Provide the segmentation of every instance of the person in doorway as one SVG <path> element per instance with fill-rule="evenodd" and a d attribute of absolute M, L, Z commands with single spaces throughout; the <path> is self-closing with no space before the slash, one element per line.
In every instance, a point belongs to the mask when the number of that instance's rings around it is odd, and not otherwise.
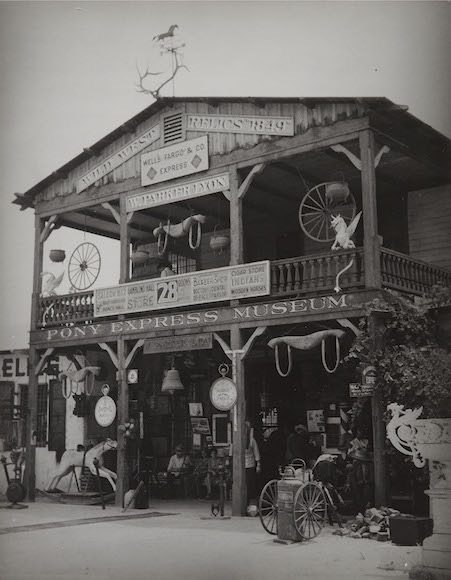
<path fill-rule="evenodd" d="M 355 506 L 358 511 L 363 513 L 365 509 L 373 504 L 373 460 L 372 453 L 365 448 L 352 450 L 349 454 L 349 458 L 353 460 L 350 472 L 350 486 Z"/>
<path fill-rule="evenodd" d="M 250 505 L 251 501 L 255 501 L 256 492 L 257 476 L 261 471 L 261 461 L 259 449 L 257 443 L 254 438 L 253 429 L 250 421 L 245 421 L 245 439 L 246 443 L 245 454 L 245 467 L 247 491 L 247 505 Z"/>
<path fill-rule="evenodd" d="M 286 457 L 287 462 L 289 463 L 294 459 L 300 459 L 304 460 L 307 468 L 311 468 L 312 464 L 320 454 L 320 450 L 310 443 L 308 431 L 304 424 L 299 422 L 294 427 L 294 431 L 289 435 L 287 440 Z"/>
<path fill-rule="evenodd" d="M 220 463 L 217 456 L 217 451 L 213 448 L 210 453 L 210 457 L 208 459 L 208 468 L 207 473 L 205 479 L 205 484 L 207 491 L 206 499 L 210 499 L 212 492 L 212 487 L 217 484 L 217 473 Z"/>
<path fill-rule="evenodd" d="M 348 454 L 351 455 L 354 451 L 361 450 L 367 450 L 369 441 L 364 435 L 362 429 L 357 429 L 355 437 L 351 440 L 349 445 Z"/>
<path fill-rule="evenodd" d="M 190 456 L 184 452 L 183 445 L 178 444 L 175 449 L 175 454 L 170 457 L 167 469 L 167 474 L 168 484 L 173 490 L 177 485 L 181 485 L 184 495 L 186 496 L 189 489 L 190 475 L 192 470 L 192 466 Z"/>
<path fill-rule="evenodd" d="M 342 519 L 340 513 L 340 508 L 343 506 L 344 502 L 340 494 L 337 489 L 338 481 L 338 471 L 336 461 L 336 456 L 329 454 L 323 454 L 318 457 L 312 469 L 313 472 L 314 480 L 320 481 L 323 485 L 328 507 L 328 516 L 330 525 L 333 525 L 333 520 L 335 519 L 340 527 L 342 527 Z"/>

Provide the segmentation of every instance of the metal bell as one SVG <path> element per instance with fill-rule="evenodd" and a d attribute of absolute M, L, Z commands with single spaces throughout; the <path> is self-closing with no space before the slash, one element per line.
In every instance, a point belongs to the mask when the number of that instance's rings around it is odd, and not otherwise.
<path fill-rule="evenodd" d="M 179 372 L 176 368 L 172 368 L 167 371 L 162 384 L 161 391 L 163 393 L 167 393 L 172 394 L 176 391 L 179 391 L 184 389 L 183 385 L 180 378 Z"/>

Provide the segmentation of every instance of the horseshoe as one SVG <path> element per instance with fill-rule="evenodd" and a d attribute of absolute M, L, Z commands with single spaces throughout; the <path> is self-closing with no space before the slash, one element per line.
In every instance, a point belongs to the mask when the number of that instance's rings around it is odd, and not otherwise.
<path fill-rule="evenodd" d="M 336 361 L 335 365 L 333 369 L 330 369 L 327 365 L 325 354 L 325 339 L 323 339 L 321 343 L 321 347 L 322 361 L 324 369 L 330 374 L 332 374 L 337 370 L 340 360 L 340 346 L 339 339 L 336 335 L 335 337 L 336 345 Z"/>
<path fill-rule="evenodd" d="M 275 360 L 276 368 L 280 376 L 285 377 L 287 377 L 290 373 L 292 369 L 292 360 L 291 347 L 288 343 L 287 348 L 288 366 L 286 371 L 285 373 L 281 370 L 280 366 L 278 344 L 276 344 L 275 347 Z"/>
<path fill-rule="evenodd" d="M 168 234 L 170 223 L 169 217 L 167 221 L 167 225 L 166 230 L 163 226 L 161 222 L 159 229 L 158 227 L 157 249 L 158 255 L 161 256 L 165 253 L 167 247 L 168 239 Z M 164 240 L 162 244 L 162 242 L 163 238 Z"/>
<path fill-rule="evenodd" d="M 201 223 L 200 221 L 196 221 L 197 227 L 197 234 L 196 241 L 193 245 L 193 233 L 194 225 L 192 222 L 189 229 L 189 245 L 192 250 L 195 250 L 199 248 L 201 240 Z"/>

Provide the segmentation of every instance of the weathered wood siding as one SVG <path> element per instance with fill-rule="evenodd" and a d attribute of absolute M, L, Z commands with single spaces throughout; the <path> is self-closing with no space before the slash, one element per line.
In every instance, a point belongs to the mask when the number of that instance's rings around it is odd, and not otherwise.
<path fill-rule="evenodd" d="M 134 132 L 126 133 L 105 147 L 95 155 L 78 166 L 43 190 L 37 197 L 37 202 L 48 201 L 60 197 L 68 196 L 75 193 L 78 180 L 147 130 L 159 123 L 162 115 L 169 112 L 181 111 L 190 114 L 231 115 L 249 115 L 261 117 L 294 117 L 295 135 L 304 133 L 313 127 L 331 125 L 337 121 L 364 116 L 366 112 L 366 106 L 354 102 L 344 103 L 324 103 L 309 107 L 299 103 L 286 103 L 269 102 L 264 106 L 246 101 L 240 102 L 225 102 L 215 105 L 205 102 L 188 100 L 184 103 L 176 103 L 174 108 L 166 107 L 139 124 Z M 209 157 L 225 155 L 237 149 L 249 149 L 265 141 L 277 140 L 279 136 L 210 132 L 209 137 Z M 128 187 L 128 180 L 140 178 L 140 159 L 142 154 L 163 147 L 161 135 L 157 141 L 131 158 L 107 175 L 101 178 L 90 191 L 101 185 L 124 182 L 124 192 Z M 205 133 L 198 131 L 186 131 L 186 139 L 196 138 Z"/>
<path fill-rule="evenodd" d="M 414 258 L 449 269 L 451 269 L 451 185 L 447 186 L 410 192 L 408 198 L 409 241 L 410 249 L 410 255 Z"/>

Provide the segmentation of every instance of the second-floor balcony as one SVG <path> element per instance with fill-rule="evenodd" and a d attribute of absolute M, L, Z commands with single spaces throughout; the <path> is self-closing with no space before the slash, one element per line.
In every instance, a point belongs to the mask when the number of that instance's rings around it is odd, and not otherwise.
<path fill-rule="evenodd" d="M 317 295 L 335 292 L 337 285 L 343 291 L 357 291 L 365 287 L 365 267 L 362 247 L 350 250 L 270 261 L 270 298 Z M 418 296 L 425 295 L 436 284 L 451 286 L 451 272 L 382 247 L 380 254 L 382 288 L 396 290 L 407 295 Z M 78 324 L 94 320 L 94 290 L 89 290 L 72 294 L 39 298 L 37 328 Z"/>

